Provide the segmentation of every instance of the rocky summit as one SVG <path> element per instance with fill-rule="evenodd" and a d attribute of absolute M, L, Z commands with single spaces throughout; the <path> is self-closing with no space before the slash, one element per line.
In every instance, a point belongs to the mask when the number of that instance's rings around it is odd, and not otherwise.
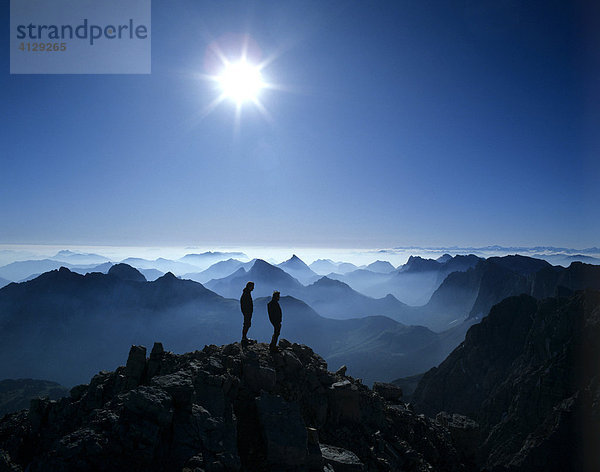
<path fill-rule="evenodd" d="M 468 420 L 458 415 L 450 419 L 434 420 L 416 414 L 401 401 L 402 390 L 389 384 L 376 384 L 373 391 L 340 368 L 336 373 L 328 372 L 326 362 L 308 347 L 281 339 L 278 352 L 270 352 L 266 344 L 206 346 L 202 350 L 180 355 L 164 351 L 162 344 L 156 343 L 148 357 L 145 346 L 132 346 L 126 364 L 112 372 L 101 371 L 87 384 L 74 387 L 69 396 L 59 400 L 33 399 L 30 408 L 4 417 L 0 422 L 0 470 L 39 472 L 43 471 L 317 471 L 336 472 L 378 470 L 409 471 L 467 471 L 465 455 L 457 450 L 454 437 L 465 440 L 472 430 Z"/>

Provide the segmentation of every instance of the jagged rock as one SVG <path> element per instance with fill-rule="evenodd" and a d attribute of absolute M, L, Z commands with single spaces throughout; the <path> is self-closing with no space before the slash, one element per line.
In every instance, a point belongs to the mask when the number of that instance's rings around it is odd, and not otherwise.
<path fill-rule="evenodd" d="M 466 472 L 447 429 L 433 421 L 419 417 L 406 408 L 388 403 L 366 386 L 351 377 L 341 378 L 326 370 L 326 362 L 307 346 L 283 343 L 280 353 L 271 353 L 267 344 L 213 346 L 178 356 L 156 346 L 146 361 L 144 347 L 132 347 L 126 366 L 117 368 L 114 372 L 99 372 L 88 384 L 75 387 L 70 396 L 57 401 L 41 400 L 32 403 L 30 410 L 5 416 L 0 422 L 0 449 L 5 450 L 4 465 L 32 472 L 52 471 L 207 471 L 320 470 L 425 470 L 429 467 L 441 472 Z M 322 455 L 319 438 L 328 445 Z"/>
<path fill-rule="evenodd" d="M 374 382 L 373 386 L 373 390 L 377 393 L 383 398 L 388 401 L 399 402 L 402 397 L 403 393 L 401 388 L 393 384 L 380 382 Z"/>
<path fill-rule="evenodd" d="M 127 388 L 135 388 L 140 383 L 146 367 L 146 348 L 142 346 L 132 346 L 130 350 L 125 369 L 125 373 L 127 381 Z"/>
<path fill-rule="evenodd" d="M 366 468 L 357 456 L 352 452 L 342 448 L 326 445 L 321 445 L 321 451 L 324 462 L 336 472 L 359 472 L 366 471 Z"/>
<path fill-rule="evenodd" d="M 124 397 L 123 405 L 126 413 L 131 413 L 144 418 L 144 420 L 152 422 L 159 426 L 166 427 L 171 423 L 173 414 L 173 402 L 171 396 L 164 390 L 156 386 L 140 386 L 139 388 L 129 391 Z"/>
<path fill-rule="evenodd" d="M 176 372 L 176 373 L 159 376 L 152 378 L 151 385 L 159 387 L 170 395 L 175 404 L 182 408 L 191 408 L 194 392 L 194 388 L 191 375 L 186 372 Z"/>
<path fill-rule="evenodd" d="M 22 472 L 22 468 L 15 464 L 13 462 L 7 452 L 1 449 L 0 450 L 0 472 Z"/>
<path fill-rule="evenodd" d="M 360 392 L 357 386 L 348 380 L 333 383 L 329 390 L 329 402 L 331 406 L 331 416 L 335 422 L 360 422 L 361 418 L 360 399 Z"/>
<path fill-rule="evenodd" d="M 307 429 L 307 468 L 312 471 L 323 471 L 323 466 L 322 453 L 321 453 L 317 429 L 309 427 Z"/>
<path fill-rule="evenodd" d="M 258 392 L 262 390 L 268 391 L 272 391 L 275 386 L 276 380 L 276 373 L 275 369 L 269 367 L 263 366 L 256 362 L 248 362 L 243 365 L 243 373 L 245 382 L 246 382 L 251 390 Z"/>
<path fill-rule="evenodd" d="M 466 420 L 458 428 L 454 415 L 449 422 L 447 414 L 439 416 L 441 423 L 447 422 L 456 445 L 464 451 L 463 457 L 476 455 L 480 467 L 493 471 L 505 470 L 524 472 L 532 470 L 557 471 L 573 470 L 590 472 L 600 470 L 600 454 L 597 448 L 590 447 L 590 431 L 600 431 L 600 404 L 592 399 L 597 388 L 600 369 L 600 292 L 588 290 L 567 297 L 551 298 L 540 301 L 526 295 L 508 298 L 494 306 L 487 317 L 468 331 L 465 341 L 438 367 L 425 374 L 413 396 L 417 411 L 433 414 L 443 410 L 468 416 L 479 423 L 481 438 L 479 449 L 475 455 L 468 445 L 476 441 L 477 428 Z"/>
<path fill-rule="evenodd" d="M 481 434 L 481 430 L 479 424 L 468 417 L 454 413 L 450 414 L 446 412 L 441 412 L 436 415 L 436 422 L 449 430 L 452 440 L 461 454 L 466 463 L 475 463 L 480 461 L 478 454 L 478 448 L 482 441 Z"/>
<path fill-rule="evenodd" d="M 256 403 L 259 422 L 266 446 L 266 461 L 269 466 L 275 469 L 290 469 L 303 470 L 306 466 L 308 452 L 307 443 L 307 431 L 297 403 L 293 402 L 286 402 L 281 396 L 264 393 L 257 398 Z"/>
<path fill-rule="evenodd" d="M 335 374 L 342 377 L 346 376 L 347 367 L 346 365 L 342 365 L 335 373 Z"/>
<path fill-rule="evenodd" d="M 152 349 L 151 354 L 150 356 L 153 357 L 159 356 L 163 354 L 165 352 L 162 343 L 158 342 L 155 342 Z"/>

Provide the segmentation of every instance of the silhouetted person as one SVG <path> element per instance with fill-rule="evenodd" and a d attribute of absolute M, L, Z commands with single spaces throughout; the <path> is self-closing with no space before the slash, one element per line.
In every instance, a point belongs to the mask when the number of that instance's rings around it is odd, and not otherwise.
<path fill-rule="evenodd" d="M 249 281 L 244 289 L 240 299 L 240 304 L 242 313 L 244 318 L 242 336 L 242 342 L 247 344 L 248 340 L 247 335 L 248 331 L 251 326 L 251 320 L 253 312 L 253 302 L 251 292 L 254 288 L 254 282 Z"/>
<path fill-rule="evenodd" d="M 277 351 L 277 343 L 279 335 L 280 335 L 282 318 L 282 311 L 279 302 L 280 296 L 280 292 L 276 291 L 273 294 L 271 301 L 267 305 L 269 318 L 274 328 L 274 333 L 270 345 L 270 351 Z"/>

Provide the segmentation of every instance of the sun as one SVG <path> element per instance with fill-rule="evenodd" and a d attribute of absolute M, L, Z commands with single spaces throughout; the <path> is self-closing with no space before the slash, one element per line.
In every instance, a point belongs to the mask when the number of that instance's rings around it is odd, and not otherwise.
<path fill-rule="evenodd" d="M 251 64 L 243 60 L 238 62 L 225 64 L 223 72 L 216 78 L 224 97 L 235 102 L 238 106 L 249 101 L 256 102 L 260 92 L 265 86 L 259 67 Z"/>
<path fill-rule="evenodd" d="M 265 102 L 274 90 L 285 90 L 282 86 L 273 81 L 271 75 L 267 70 L 277 58 L 278 54 L 265 57 L 257 43 L 248 35 L 235 35 L 216 39 L 207 46 L 204 61 L 204 69 L 207 74 L 194 74 L 194 76 L 211 83 L 216 96 L 205 106 L 198 113 L 201 119 L 207 116 L 225 102 L 231 104 L 234 111 L 234 130 L 239 131 L 242 115 L 246 110 L 259 112 L 266 121 L 272 123 L 273 119 L 266 107 Z"/>

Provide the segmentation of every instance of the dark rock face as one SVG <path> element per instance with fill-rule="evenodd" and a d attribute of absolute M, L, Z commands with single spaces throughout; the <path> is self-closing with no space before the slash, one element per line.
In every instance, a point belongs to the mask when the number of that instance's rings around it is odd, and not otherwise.
<path fill-rule="evenodd" d="M 399 402 L 403 395 L 402 389 L 394 384 L 379 382 L 374 382 L 373 386 L 373 390 L 385 399 L 385 400 L 393 402 Z"/>
<path fill-rule="evenodd" d="M 157 342 L 147 360 L 145 347 L 133 346 L 126 364 L 112 372 L 99 372 L 89 384 L 72 388 L 70 397 L 56 401 L 45 399 L 32 401 L 30 409 L 6 416 L 0 422 L 0 470 L 57 471 L 322 471 L 402 470 L 411 471 L 467 471 L 454 447 L 448 429 L 437 422 L 415 414 L 402 403 L 391 403 L 353 378 L 328 372 L 324 360 L 307 347 L 281 340 L 279 353 L 270 353 L 267 344 L 208 346 L 201 350 L 179 356 L 166 351 Z"/>
<path fill-rule="evenodd" d="M 525 295 L 509 298 L 495 306 L 484 320 L 470 329 L 464 342 L 438 367 L 426 373 L 412 396 L 416 410 L 432 415 L 444 411 L 465 415 L 476 421 L 480 427 L 461 421 L 466 428 L 452 426 L 454 415 L 438 414 L 438 420 L 450 430 L 456 445 L 490 471 L 600 471 L 600 454 L 596 445 L 600 426 L 600 291 L 584 291 L 571 296 L 540 301 Z M 481 435 L 481 448 L 468 452 L 468 443 L 473 443 L 477 433 Z M 467 432 L 473 439 L 464 441 Z"/>

